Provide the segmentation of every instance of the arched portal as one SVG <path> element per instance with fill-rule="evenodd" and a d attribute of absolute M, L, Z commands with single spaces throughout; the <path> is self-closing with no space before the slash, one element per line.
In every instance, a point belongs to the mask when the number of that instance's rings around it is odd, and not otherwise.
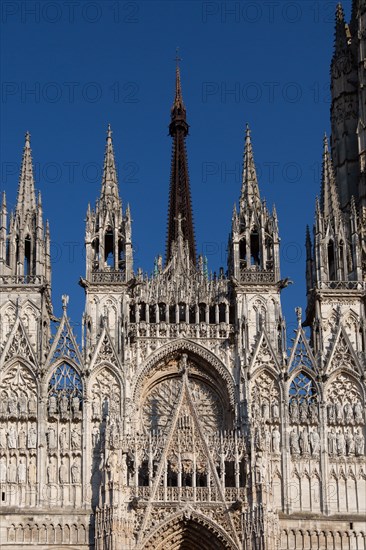
<path fill-rule="evenodd" d="M 229 539 L 228 535 L 216 526 L 211 525 L 211 522 L 203 520 L 204 518 L 193 517 L 187 518 L 181 515 L 166 523 L 165 523 L 156 531 L 151 535 L 141 548 L 145 550 L 201 550 L 204 548 L 206 550 L 236 550 L 236 545 Z"/>

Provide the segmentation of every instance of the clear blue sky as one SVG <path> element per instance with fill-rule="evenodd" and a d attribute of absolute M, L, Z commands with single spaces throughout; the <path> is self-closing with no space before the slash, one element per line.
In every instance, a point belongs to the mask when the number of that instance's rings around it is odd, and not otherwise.
<path fill-rule="evenodd" d="M 329 68 L 333 45 L 335 0 L 217 2 L 213 1 L 59 1 L 27 1 L 1 2 L 1 189 L 6 189 L 9 207 L 14 207 L 25 131 L 29 130 L 36 169 L 36 188 L 42 191 L 44 212 L 51 226 L 53 279 L 52 286 L 55 315 L 61 312 L 61 293 L 70 294 L 69 311 L 77 333 L 84 305 L 84 293 L 77 283 L 85 272 L 84 247 L 85 214 L 89 200 L 93 206 L 99 194 L 107 123 L 112 124 L 121 195 L 124 207 L 129 202 L 132 210 L 135 266 L 151 273 L 155 255 L 164 253 L 171 149 L 168 127 L 174 88 L 175 47 L 180 46 L 183 91 L 190 127 L 187 145 L 198 251 L 208 256 L 209 268 L 214 271 L 226 265 L 226 249 L 233 205 L 239 198 L 245 122 L 250 124 L 262 195 L 270 206 L 276 204 L 280 223 L 282 276 L 290 277 L 295 284 L 283 292 L 283 307 L 290 329 L 295 323 L 294 307 L 305 306 L 305 225 L 313 223 L 315 197 L 319 192 L 323 133 L 329 130 Z M 344 2 L 346 17 L 350 16 L 350 2 Z"/>

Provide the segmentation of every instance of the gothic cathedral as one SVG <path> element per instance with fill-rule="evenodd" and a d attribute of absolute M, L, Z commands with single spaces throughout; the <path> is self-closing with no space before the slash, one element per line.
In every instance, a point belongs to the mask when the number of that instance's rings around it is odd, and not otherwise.
<path fill-rule="evenodd" d="M 68 296 L 63 297 L 63 316 L 56 319 L 52 313 L 50 235 L 48 223 L 44 224 L 41 196 L 35 194 L 29 133 L 25 140 L 16 208 L 8 220 L 5 193 L 0 210 L 0 547 L 4 550 L 40 549 L 149 550 L 362 550 L 366 550 L 366 459 L 365 455 L 366 339 L 366 0 L 354 0 L 351 21 L 347 25 L 341 5 L 337 7 L 335 49 L 331 67 L 331 140 L 324 139 L 320 201 L 316 202 L 314 227 L 306 233 L 307 309 L 297 309 L 297 330 L 289 354 L 286 345 L 286 328 L 281 310 L 281 291 L 290 281 L 280 278 L 279 227 L 276 210 L 269 211 L 260 195 L 249 127 L 246 131 L 242 183 L 238 208 L 233 211 L 227 271 L 210 277 L 205 257 L 196 255 L 186 149 L 188 126 L 178 66 L 169 132 L 173 138 L 166 257 L 157 257 L 151 277 L 134 267 L 130 208 L 121 205 L 110 126 L 107 133 L 101 193 L 94 208 L 88 207 L 85 232 L 86 272 L 80 283 L 85 292 L 82 341 L 80 348 L 71 329 L 67 311 Z"/>

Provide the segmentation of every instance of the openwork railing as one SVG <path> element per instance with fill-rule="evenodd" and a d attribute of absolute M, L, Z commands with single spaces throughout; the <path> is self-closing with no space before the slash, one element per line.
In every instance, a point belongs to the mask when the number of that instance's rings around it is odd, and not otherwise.
<path fill-rule="evenodd" d="M 156 493 L 155 497 L 157 501 L 173 502 L 178 501 L 211 502 L 216 502 L 221 501 L 221 492 L 215 487 L 207 488 L 209 487 L 159 487 Z M 226 487 L 223 492 L 226 502 L 234 502 L 239 499 L 244 500 L 245 496 L 245 489 L 242 487 L 238 488 L 234 487 Z M 141 486 L 136 489 L 136 496 L 146 500 L 150 498 L 152 488 L 145 486 Z"/>
<path fill-rule="evenodd" d="M 104 283 L 108 284 L 113 283 L 120 283 L 124 282 L 124 275 L 125 275 L 123 271 L 95 271 L 93 272 L 92 273 L 92 283 Z"/>
<path fill-rule="evenodd" d="M 319 282 L 317 286 L 318 289 L 343 290 L 366 290 L 366 285 L 364 282 L 354 281 L 327 281 L 325 282 Z"/>
<path fill-rule="evenodd" d="M 0 284 L 7 285 L 27 285 L 31 284 L 36 285 L 41 285 L 44 281 L 44 277 L 41 275 L 27 275 L 21 276 L 7 275 L 9 276 L 2 275 L 0 278 Z"/>
<path fill-rule="evenodd" d="M 251 270 L 241 269 L 240 274 L 240 282 L 247 283 L 257 283 L 262 284 L 275 283 L 275 276 L 274 272 L 269 271 L 257 270 Z"/>

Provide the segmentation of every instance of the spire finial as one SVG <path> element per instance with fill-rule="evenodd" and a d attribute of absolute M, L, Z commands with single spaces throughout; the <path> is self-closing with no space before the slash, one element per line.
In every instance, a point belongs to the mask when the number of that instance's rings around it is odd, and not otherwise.
<path fill-rule="evenodd" d="M 240 204 L 242 208 L 244 204 L 253 208 L 260 207 L 260 200 L 259 189 L 255 165 L 251 137 L 251 131 L 248 123 L 246 123 L 244 157 L 243 166 L 242 187 Z"/>
<path fill-rule="evenodd" d="M 324 217 L 327 217 L 339 219 L 340 213 L 339 199 L 338 196 L 332 162 L 329 150 L 327 135 L 323 140 L 323 161 L 322 178 L 321 201 L 321 207 Z"/>
<path fill-rule="evenodd" d="M 36 209 L 36 202 L 33 171 L 33 166 L 30 143 L 30 133 L 27 131 L 25 135 L 25 144 L 23 149 L 23 153 L 20 178 L 19 181 L 17 203 L 16 210 L 18 214 L 28 211 L 34 212 Z"/>
<path fill-rule="evenodd" d="M 115 199 L 119 200 L 118 183 L 115 162 L 113 145 L 111 124 L 109 122 L 107 129 L 106 145 L 105 152 L 103 172 L 102 183 L 101 199 L 105 201 L 107 197 L 111 197 Z"/>

